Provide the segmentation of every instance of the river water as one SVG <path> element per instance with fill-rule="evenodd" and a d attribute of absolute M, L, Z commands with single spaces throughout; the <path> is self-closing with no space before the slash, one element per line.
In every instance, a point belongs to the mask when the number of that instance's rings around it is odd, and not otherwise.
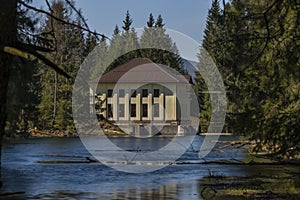
<path fill-rule="evenodd" d="M 248 175 L 252 170 L 247 169 L 247 166 L 210 164 L 211 165 L 197 164 L 190 164 L 201 161 L 198 157 L 198 152 L 194 149 L 189 148 L 185 154 L 178 161 L 182 164 L 174 164 L 153 172 L 135 174 L 118 171 L 100 163 L 94 162 L 87 162 L 91 155 L 85 148 L 79 138 L 38 138 L 34 139 L 17 140 L 4 143 L 2 153 L 2 179 L 4 183 L 0 193 L 19 193 L 12 195 L 6 195 L 5 199 L 201 199 L 201 192 L 199 189 L 199 180 L 210 173 L 221 175 L 230 176 L 235 175 L 239 176 Z M 208 160 L 239 159 L 245 158 L 246 154 L 243 149 L 235 149 L 231 148 L 221 149 L 217 147 L 204 159 Z M 139 139 L 125 138 L 111 138 L 113 142 L 119 144 L 127 144 L 127 149 L 139 142 Z M 163 144 L 164 137 L 154 137 L 147 140 L 145 145 L 151 147 L 155 147 L 155 144 Z M 229 141 L 239 139 L 232 136 L 221 136 L 220 141 Z M 204 140 L 202 136 L 196 136 L 196 142 Z"/>

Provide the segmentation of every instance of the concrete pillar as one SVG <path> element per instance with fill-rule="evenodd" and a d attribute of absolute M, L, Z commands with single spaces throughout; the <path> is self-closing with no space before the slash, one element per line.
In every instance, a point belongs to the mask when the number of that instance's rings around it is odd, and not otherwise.
<path fill-rule="evenodd" d="M 152 94 L 153 93 L 149 93 L 148 96 L 148 118 L 151 122 L 153 119 L 153 109 L 152 111 L 153 106 L 152 103 L 153 105 L 152 99 L 153 101 Z"/>
<path fill-rule="evenodd" d="M 102 115 L 106 117 L 107 115 L 107 97 L 105 92 L 102 96 L 102 101 L 104 102 L 101 107 L 102 107 L 103 110 Z"/>
<path fill-rule="evenodd" d="M 159 112 L 160 120 L 164 121 L 165 119 L 165 108 L 164 103 L 165 103 L 164 101 L 165 97 L 163 91 L 160 95 L 160 98 L 159 105 L 160 103 L 159 108 Z"/>
<path fill-rule="evenodd" d="M 95 94 L 92 88 L 90 88 L 90 113 L 91 113 L 95 114 L 92 112 L 94 112 L 94 108 L 93 108 L 95 105 Z"/>
<path fill-rule="evenodd" d="M 137 93 L 136 100 L 136 116 L 137 120 L 141 120 L 141 94 L 139 93 Z"/>
<path fill-rule="evenodd" d="M 125 94 L 124 105 L 124 107 L 125 111 L 124 109 L 125 119 L 127 121 L 129 121 L 130 117 L 130 115 L 129 108 L 130 110 L 129 94 L 127 90 Z"/>
<path fill-rule="evenodd" d="M 180 125 L 178 125 L 178 129 L 177 134 L 179 136 L 183 136 L 184 134 L 184 128 Z"/>
<path fill-rule="evenodd" d="M 113 100 L 112 104 L 113 110 L 113 119 L 114 121 L 118 121 L 118 95 L 119 94 L 115 93 L 113 95 Z"/>

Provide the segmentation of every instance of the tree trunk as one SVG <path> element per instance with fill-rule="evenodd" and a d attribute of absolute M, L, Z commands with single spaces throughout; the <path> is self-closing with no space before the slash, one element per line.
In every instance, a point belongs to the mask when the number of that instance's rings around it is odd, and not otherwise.
<path fill-rule="evenodd" d="M 17 38 L 17 0 L 0 0 L 0 58 L 0 185 L 2 185 L 1 168 L 1 159 L 2 139 L 4 134 L 4 130 L 5 126 L 7 113 L 6 108 L 7 108 L 6 103 L 7 93 L 8 89 L 9 75 L 9 71 L 11 64 L 12 66 L 12 61 L 13 57 L 3 51 L 5 46 L 14 46 L 16 42 Z"/>

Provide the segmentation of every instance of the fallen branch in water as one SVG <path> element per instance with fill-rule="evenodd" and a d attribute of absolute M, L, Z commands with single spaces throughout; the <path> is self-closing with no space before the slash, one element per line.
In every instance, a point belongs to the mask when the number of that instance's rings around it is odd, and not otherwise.
<path fill-rule="evenodd" d="M 224 143 L 228 145 L 219 146 L 216 148 L 221 149 L 228 148 L 230 147 L 241 148 L 247 145 L 253 145 L 253 142 L 249 141 L 218 141 L 218 143 Z"/>
<path fill-rule="evenodd" d="M 0 196 L 7 196 L 14 195 L 25 194 L 25 192 L 6 192 L 4 193 L 0 193 Z"/>

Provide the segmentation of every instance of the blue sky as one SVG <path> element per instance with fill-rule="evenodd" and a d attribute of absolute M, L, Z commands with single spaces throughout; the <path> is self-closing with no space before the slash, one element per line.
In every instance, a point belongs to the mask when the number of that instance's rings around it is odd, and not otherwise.
<path fill-rule="evenodd" d="M 161 14 L 166 24 L 166 28 L 172 29 L 183 33 L 189 36 L 198 42 L 201 43 L 205 26 L 206 17 L 212 0 L 159 0 L 105 0 L 75 0 L 75 4 L 77 8 L 81 8 L 86 19 L 88 19 L 88 24 L 92 30 L 96 29 L 100 33 L 110 36 L 116 24 L 120 27 L 122 26 L 122 22 L 128 9 L 133 19 L 133 26 L 136 28 L 144 27 L 150 13 L 152 13 L 156 17 Z M 38 7 L 42 6 L 45 8 L 47 7 L 42 3 L 45 0 L 34 0 L 32 3 Z"/>

